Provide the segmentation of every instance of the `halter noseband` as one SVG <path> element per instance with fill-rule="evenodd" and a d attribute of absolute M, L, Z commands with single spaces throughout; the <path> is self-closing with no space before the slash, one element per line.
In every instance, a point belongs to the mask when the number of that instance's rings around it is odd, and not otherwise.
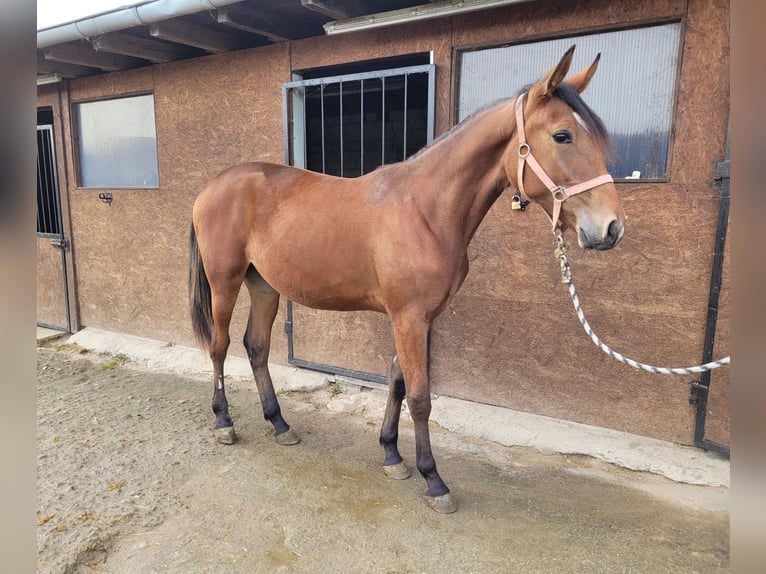
<path fill-rule="evenodd" d="M 525 193 L 523 183 L 523 175 L 525 164 L 529 164 L 532 170 L 551 193 L 554 201 L 551 219 L 554 234 L 558 223 L 562 203 L 571 196 L 613 181 L 612 176 L 608 173 L 590 179 L 586 181 L 567 188 L 554 183 L 533 155 L 530 147 L 526 140 L 523 111 L 523 101 L 525 93 L 516 98 L 515 110 L 519 143 L 518 154 L 519 158 L 518 167 L 518 190 L 524 199 L 529 201 L 529 197 Z"/>

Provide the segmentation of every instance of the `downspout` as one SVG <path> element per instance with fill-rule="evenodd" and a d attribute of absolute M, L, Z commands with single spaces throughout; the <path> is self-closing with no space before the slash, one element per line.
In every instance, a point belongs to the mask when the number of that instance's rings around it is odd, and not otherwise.
<path fill-rule="evenodd" d="M 84 18 L 76 21 L 55 26 L 41 30 L 37 32 L 37 48 L 40 49 L 66 42 L 83 39 L 87 40 L 102 34 L 135 26 L 146 25 L 176 17 L 214 9 L 241 2 L 243 0 L 151 0 L 144 3 Z"/>

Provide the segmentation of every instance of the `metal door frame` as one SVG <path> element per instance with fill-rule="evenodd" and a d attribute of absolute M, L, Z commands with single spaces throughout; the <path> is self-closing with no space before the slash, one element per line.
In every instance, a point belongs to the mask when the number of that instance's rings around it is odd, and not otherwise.
<path fill-rule="evenodd" d="M 66 325 L 53 325 L 37 320 L 37 326 L 70 333 L 72 324 L 71 318 L 66 254 L 71 248 L 70 243 L 64 232 L 64 222 L 62 214 L 62 205 L 56 159 L 55 142 L 52 124 L 38 124 L 37 129 L 38 136 L 37 171 L 38 182 L 41 178 L 41 174 L 50 175 L 44 179 L 52 182 L 52 188 L 43 190 L 46 196 L 46 204 L 41 206 L 38 198 L 37 210 L 44 209 L 51 220 L 55 222 L 58 233 L 38 232 L 37 237 L 50 239 L 51 246 L 61 250 L 61 264 Z M 47 144 L 47 153 L 42 153 L 42 166 L 41 162 L 40 136 L 44 131 Z"/>
<path fill-rule="evenodd" d="M 435 64 L 427 64 L 351 74 L 337 75 L 313 79 L 292 81 L 283 84 L 283 119 L 284 141 L 284 160 L 286 165 L 306 166 L 306 143 L 305 88 L 319 85 L 323 91 L 327 85 L 340 84 L 341 108 L 341 135 L 342 131 L 342 86 L 344 82 L 362 81 L 361 97 L 363 110 L 364 80 L 381 79 L 384 87 L 386 78 L 403 75 L 405 79 L 405 103 L 407 95 L 407 77 L 411 74 L 428 73 L 426 145 L 433 142 L 435 109 Z M 293 334 L 294 330 L 293 301 L 287 300 L 287 315 L 284 327 L 288 340 L 288 364 L 330 374 L 345 376 L 380 384 L 388 384 L 388 377 L 333 365 L 324 364 L 295 357 Z M 385 131 L 385 88 L 382 100 L 382 124 Z M 364 150 L 362 142 L 360 153 L 364 170 Z M 385 153 L 385 134 L 383 134 L 382 157 Z M 341 136 L 341 168 L 342 170 L 343 144 Z M 405 152 L 406 156 L 406 128 L 404 132 Z M 322 126 L 322 139 L 324 145 L 324 126 Z M 304 149 L 302 154 L 296 153 L 297 149 Z M 297 125 L 301 128 L 298 130 L 291 129 Z M 405 106 L 405 129 L 406 127 L 406 104 Z M 365 129 L 363 120 L 360 129 Z"/>
<path fill-rule="evenodd" d="M 720 198 L 713 260 L 711 273 L 703 351 L 702 364 L 712 361 L 715 340 L 720 294 L 723 276 L 724 250 L 728 227 L 730 204 L 730 126 L 727 131 L 725 154 L 724 160 L 715 162 L 715 180 L 719 182 L 720 190 Z M 690 402 L 697 406 L 694 436 L 695 446 L 730 457 L 730 447 L 705 438 L 705 429 L 709 391 L 711 383 L 711 371 L 704 371 L 697 382 L 692 380 Z"/>

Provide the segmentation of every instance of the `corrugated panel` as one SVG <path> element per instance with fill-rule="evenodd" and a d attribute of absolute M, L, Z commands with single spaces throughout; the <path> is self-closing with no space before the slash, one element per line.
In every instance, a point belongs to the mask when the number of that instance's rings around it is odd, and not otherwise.
<path fill-rule="evenodd" d="M 637 170 L 642 178 L 661 178 L 665 176 L 674 97 L 680 29 L 680 22 L 666 24 L 465 52 L 461 55 L 458 117 L 460 122 L 479 108 L 496 100 L 513 96 L 550 69 L 573 43 L 577 46 L 571 70 L 577 71 L 589 65 L 598 53 L 602 54 L 598 72 L 582 97 L 604 121 L 614 140 L 616 150 L 615 161 L 608 167 L 616 178 L 631 177 Z"/>
<path fill-rule="evenodd" d="M 80 149 L 80 178 L 82 187 L 158 187 L 158 170 L 154 108 L 154 97 L 149 95 L 77 104 L 77 114 Z"/>

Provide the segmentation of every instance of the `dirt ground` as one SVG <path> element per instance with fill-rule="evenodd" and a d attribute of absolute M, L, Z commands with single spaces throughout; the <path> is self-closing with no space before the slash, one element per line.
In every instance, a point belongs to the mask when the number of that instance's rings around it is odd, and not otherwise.
<path fill-rule="evenodd" d="M 204 379 L 150 371 L 119 356 L 98 355 L 51 342 L 38 349 L 38 449 L 37 466 L 38 572 L 47 573 L 402 573 L 565 573 L 569 572 L 710 573 L 729 571 L 728 489 L 676 484 L 654 475 L 627 471 L 587 457 L 541 454 L 526 448 L 510 448 L 433 428 L 432 441 L 440 470 L 459 502 L 458 512 L 442 516 L 429 509 L 423 498 L 426 483 L 416 474 L 404 482 L 387 479 L 382 472 L 382 449 L 376 444 L 385 397 L 381 391 L 344 389 L 334 385 L 311 393 L 281 394 L 282 411 L 302 440 L 297 446 L 279 446 L 271 439 L 253 383 L 231 381 L 226 391 L 240 441 L 231 447 L 217 444 L 212 437 L 211 383 Z M 411 423 L 404 412 L 400 442 L 405 460 L 414 468 L 414 443 Z"/>

